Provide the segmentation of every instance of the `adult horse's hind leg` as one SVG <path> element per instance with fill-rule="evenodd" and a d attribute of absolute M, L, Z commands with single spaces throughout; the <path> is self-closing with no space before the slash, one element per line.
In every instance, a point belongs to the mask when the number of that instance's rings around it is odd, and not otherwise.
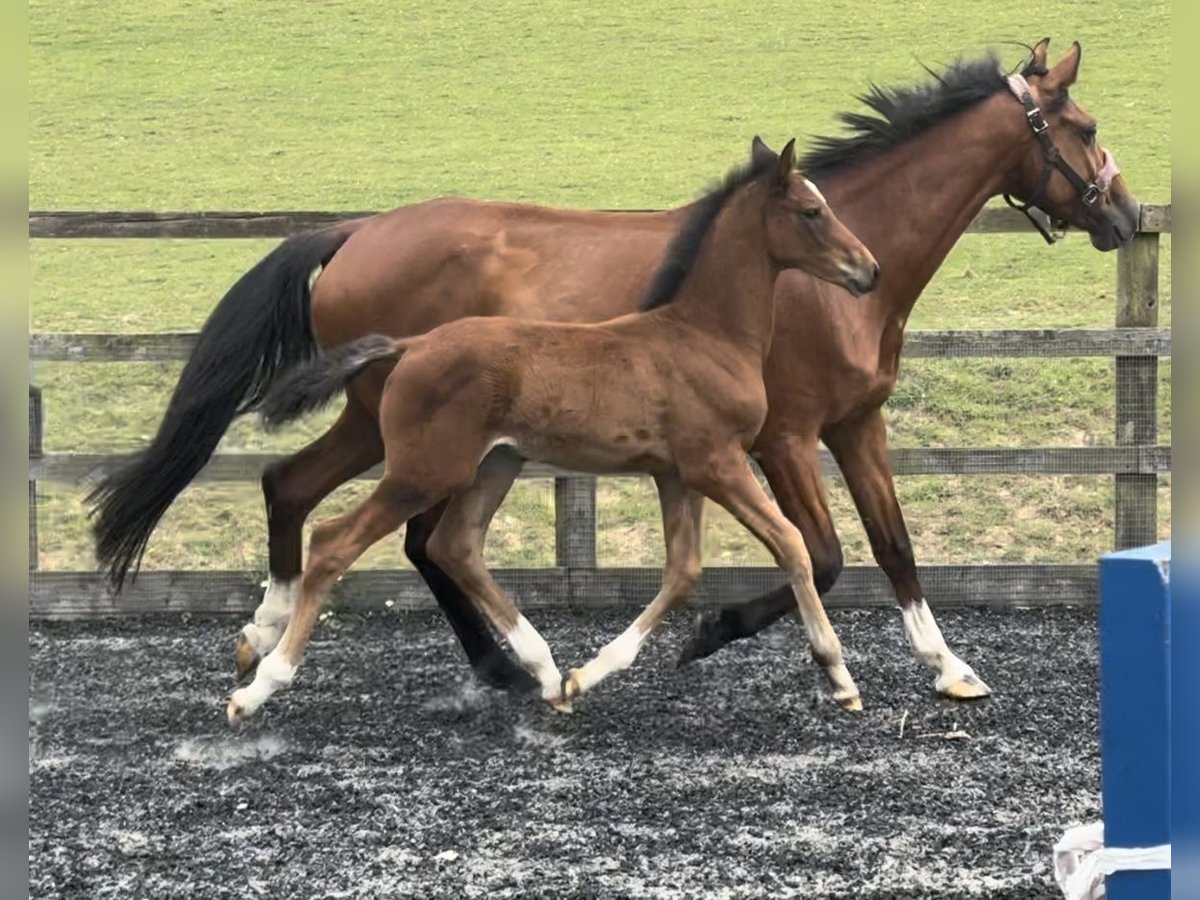
<path fill-rule="evenodd" d="M 834 699 L 846 710 L 860 710 L 862 705 L 858 690 L 843 661 L 841 645 L 829 622 L 813 581 L 812 562 L 800 531 L 778 509 L 755 478 L 740 448 L 735 448 L 698 466 L 693 477 L 683 473 L 693 487 L 724 507 L 761 541 L 790 577 L 801 620 L 806 630 L 814 659 L 824 670 L 831 686 Z"/>
<path fill-rule="evenodd" d="M 251 683 L 232 693 L 227 709 L 228 720 L 235 722 L 250 716 L 278 689 L 291 684 L 320 611 L 333 584 L 365 550 L 382 538 L 398 529 L 408 518 L 425 509 L 436 499 L 410 487 L 385 478 L 368 498 L 348 513 L 320 523 L 314 528 L 310 542 L 308 561 L 302 578 L 296 604 L 279 644 L 260 663 Z"/>
<path fill-rule="evenodd" d="M 520 661 L 540 686 L 542 697 L 553 706 L 566 711 L 570 708 L 561 700 L 562 680 L 548 645 L 490 574 L 483 559 L 484 539 L 493 516 L 523 466 L 523 459 L 509 450 L 497 447 L 482 462 L 470 487 L 454 494 L 427 545 L 428 555 L 462 590 L 476 609 L 484 614 L 498 632 L 504 636 Z"/>
<path fill-rule="evenodd" d="M 300 586 L 299 579 L 302 567 L 302 532 L 305 519 L 320 501 L 339 486 L 382 460 L 384 452 L 375 418 L 351 396 L 341 414 L 327 432 L 293 456 L 273 465 L 264 473 L 262 482 L 267 514 L 269 539 L 269 582 L 262 601 L 254 613 L 252 622 L 243 627 L 236 641 L 234 655 L 237 679 L 240 683 L 254 670 L 259 660 L 276 646 L 289 620 Z"/>
<path fill-rule="evenodd" d="M 583 666 L 570 671 L 564 686 L 564 696 L 569 699 L 588 691 L 606 677 L 631 666 L 644 642 L 667 614 L 690 599 L 701 574 L 704 506 L 704 497 L 684 486 L 677 475 L 655 477 L 662 513 L 666 546 L 666 558 L 662 583 L 659 592 L 648 606 L 622 634 L 604 646 L 594 658 Z"/>

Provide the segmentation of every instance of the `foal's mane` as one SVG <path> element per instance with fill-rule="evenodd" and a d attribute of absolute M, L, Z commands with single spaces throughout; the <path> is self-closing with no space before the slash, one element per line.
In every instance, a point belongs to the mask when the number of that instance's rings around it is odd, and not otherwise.
<path fill-rule="evenodd" d="M 734 193 L 766 173 L 778 163 L 778 155 L 767 151 L 754 154 L 750 164 L 730 170 L 719 183 L 697 201 L 692 214 L 672 240 L 639 306 L 642 311 L 649 311 L 669 304 L 675 297 L 698 255 L 704 239 L 719 214 Z"/>
<path fill-rule="evenodd" d="M 850 133 L 837 136 L 819 136 L 812 139 L 811 147 L 800 160 L 800 168 L 814 179 L 868 161 L 1005 88 L 1005 73 L 997 56 L 990 52 L 977 59 L 956 61 L 940 72 L 924 67 L 932 79 L 916 86 L 886 87 L 872 84 L 867 92 L 857 97 L 871 112 L 842 112 L 837 117 Z M 1018 70 L 1025 76 L 1046 74 L 1044 67 L 1034 66 L 1031 55 Z"/>

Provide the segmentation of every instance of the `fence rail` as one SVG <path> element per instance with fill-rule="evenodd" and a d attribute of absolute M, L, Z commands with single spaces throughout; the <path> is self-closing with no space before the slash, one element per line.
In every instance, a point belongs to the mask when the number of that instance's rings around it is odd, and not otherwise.
<path fill-rule="evenodd" d="M 1139 235 L 1117 254 L 1118 302 L 1114 328 L 917 331 L 905 336 L 905 358 L 960 359 L 964 358 L 1105 357 L 1116 359 L 1116 446 L 1078 447 L 897 448 L 890 452 L 896 475 L 1092 474 L 1116 477 L 1115 544 L 1119 549 L 1157 540 L 1157 478 L 1171 470 L 1171 447 L 1157 444 L 1157 358 L 1171 355 L 1171 331 L 1157 324 L 1159 235 L 1171 231 L 1171 205 L 1142 206 Z M 41 392 L 31 384 L 29 413 L 30 615 L 63 618 L 154 611 L 247 612 L 259 598 L 261 572 L 146 572 L 122 595 L 113 595 L 96 572 L 37 572 L 36 483 L 42 481 L 76 484 L 92 479 L 125 461 L 125 454 L 43 452 Z M 641 601 L 653 591 L 658 569 L 596 568 L 596 479 L 531 462 L 522 477 L 554 479 L 556 567 L 544 569 L 499 570 L 500 583 L 520 588 L 522 604 L 531 607 Z M 280 238 L 299 231 L 373 214 L 364 212 L 29 212 L 30 238 Z M 932 604 L 1024 605 L 1096 602 L 1095 566 L 984 564 L 921 567 L 921 577 Z M 30 360 L 61 362 L 165 362 L 186 360 L 195 343 L 194 333 L 128 334 L 30 334 Z M 350 572 L 335 593 L 350 607 L 418 609 L 433 602 L 414 572 Z M 754 567 L 706 568 L 698 593 L 701 604 L 768 589 L 782 582 L 776 569 Z M 871 566 L 849 566 L 827 599 L 832 607 L 891 603 L 891 590 L 879 569 Z M 217 454 L 199 477 L 205 481 L 256 481 L 264 466 L 282 456 L 268 453 L 232 452 Z M 1027 231 L 1027 222 L 1012 209 L 987 209 L 968 229 L 977 233 Z M 825 451 L 821 461 L 827 475 L 837 475 L 837 467 Z"/>

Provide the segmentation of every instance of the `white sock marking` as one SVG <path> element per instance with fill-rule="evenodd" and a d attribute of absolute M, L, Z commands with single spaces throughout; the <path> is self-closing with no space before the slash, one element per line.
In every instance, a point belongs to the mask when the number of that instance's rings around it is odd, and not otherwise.
<path fill-rule="evenodd" d="M 549 646 L 540 634 L 524 616 L 520 615 L 516 625 L 505 637 L 520 661 L 541 682 L 543 699 L 550 701 L 559 699 L 561 695 L 561 675 L 554 661 Z"/>
<path fill-rule="evenodd" d="M 270 578 L 262 601 L 256 609 L 253 616 L 253 622 L 243 626 L 242 633 L 261 658 L 272 651 L 278 643 L 289 620 L 295 603 L 299 595 L 301 579 L 298 577 L 288 581 L 278 582 Z"/>
<path fill-rule="evenodd" d="M 968 676 L 974 676 L 972 668 L 950 651 L 926 602 L 923 598 L 902 607 L 903 623 L 912 649 L 921 662 L 938 672 L 936 687 L 940 690 Z"/>
<path fill-rule="evenodd" d="M 843 660 L 841 644 L 830 625 L 811 618 L 804 606 L 799 606 L 800 615 L 811 646 L 817 658 L 825 661 L 825 672 L 831 686 L 834 699 L 840 701 L 859 696 L 859 691 Z M 796 579 L 792 579 L 793 592 L 798 598 L 804 591 Z"/>
<path fill-rule="evenodd" d="M 602 648 L 595 657 L 583 666 L 577 673 L 577 679 L 581 691 L 585 692 L 613 673 L 629 668 L 636 658 L 647 635 L 640 630 L 636 624 L 631 624 L 628 628 Z"/>
<path fill-rule="evenodd" d="M 294 678 L 296 669 L 287 659 L 283 653 L 277 649 L 270 652 L 260 663 L 251 684 L 234 692 L 231 697 L 231 701 L 240 707 L 243 716 L 247 717 L 253 714 L 277 689 L 289 686 Z"/>

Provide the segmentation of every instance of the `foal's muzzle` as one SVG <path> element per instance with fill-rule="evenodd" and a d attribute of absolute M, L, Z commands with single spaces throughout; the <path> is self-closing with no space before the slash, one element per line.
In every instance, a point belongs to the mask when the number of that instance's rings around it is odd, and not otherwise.
<path fill-rule="evenodd" d="M 869 261 L 845 267 L 845 288 L 857 297 L 861 296 L 871 291 L 877 286 L 880 275 L 880 267 L 874 259 L 870 259 Z"/>

